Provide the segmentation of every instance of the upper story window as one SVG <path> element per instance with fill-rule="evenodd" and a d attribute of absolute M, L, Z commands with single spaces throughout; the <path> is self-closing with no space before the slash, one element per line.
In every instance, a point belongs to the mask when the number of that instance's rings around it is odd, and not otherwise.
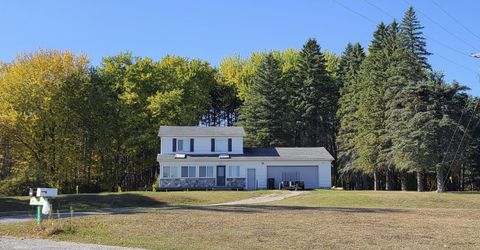
<path fill-rule="evenodd" d="M 194 152 L 194 139 L 192 138 L 173 138 L 172 141 L 172 151 L 175 152 Z"/>
<path fill-rule="evenodd" d="M 212 138 L 211 141 L 211 152 L 232 152 L 232 138 Z"/>
<path fill-rule="evenodd" d="M 227 139 L 216 139 L 215 144 L 215 151 L 218 152 L 226 152 L 227 150 Z"/>

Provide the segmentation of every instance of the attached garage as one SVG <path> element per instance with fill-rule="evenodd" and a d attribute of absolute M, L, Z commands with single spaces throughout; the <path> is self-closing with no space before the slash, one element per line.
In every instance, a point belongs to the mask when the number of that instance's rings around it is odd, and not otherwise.
<path fill-rule="evenodd" d="M 312 189 L 320 187 L 319 182 L 319 167 L 314 165 L 310 166 L 286 165 L 281 166 L 267 166 L 267 178 L 274 178 L 275 188 L 278 188 L 281 181 L 290 181 L 299 180 L 304 181 L 305 187 L 307 189 Z"/>

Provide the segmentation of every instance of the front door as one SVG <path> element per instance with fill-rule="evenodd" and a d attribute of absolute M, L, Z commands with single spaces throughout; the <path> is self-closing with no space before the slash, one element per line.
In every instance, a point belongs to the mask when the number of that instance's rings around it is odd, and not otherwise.
<path fill-rule="evenodd" d="M 247 189 L 250 190 L 255 190 L 256 188 L 256 173 L 255 169 L 247 169 Z"/>
<path fill-rule="evenodd" d="M 217 178 L 216 176 L 217 182 L 217 186 L 225 186 L 225 166 L 217 166 Z"/>

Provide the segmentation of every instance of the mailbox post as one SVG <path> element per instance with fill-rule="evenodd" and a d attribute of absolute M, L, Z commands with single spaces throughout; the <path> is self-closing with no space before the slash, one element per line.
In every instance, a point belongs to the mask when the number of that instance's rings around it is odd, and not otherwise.
<path fill-rule="evenodd" d="M 47 214 L 49 213 L 50 209 L 50 204 L 48 198 L 52 198 L 57 196 L 58 192 L 58 189 L 52 188 L 30 188 L 29 193 L 31 197 L 30 201 L 30 205 L 38 206 L 37 207 L 37 224 L 41 224 L 42 213 L 46 215 Z"/>

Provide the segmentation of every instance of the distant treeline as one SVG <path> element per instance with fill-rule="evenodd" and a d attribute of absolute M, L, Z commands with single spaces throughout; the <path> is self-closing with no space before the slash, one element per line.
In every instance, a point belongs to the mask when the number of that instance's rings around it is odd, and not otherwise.
<path fill-rule="evenodd" d="M 93 67 L 86 56 L 64 51 L 40 51 L 18 56 L 13 62 L 1 64 L 0 72 L 0 194 L 24 194 L 28 187 L 41 186 L 59 187 L 62 193 L 74 192 L 78 185 L 79 192 L 150 189 L 158 174 L 156 155 L 159 151 L 157 132 L 160 125 L 244 126 L 247 133 L 246 146 L 325 146 L 336 159 L 332 172 L 333 184 L 349 189 L 426 190 L 478 190 L 480 186 L 480 115 L 477 109 L 478 99 L 465 94 L 467 88 L 455 83 L 445 83 L 442 74 L 434 71 L 428 63 L 429 52 L 414 10 L 410 8 L 400 23 L 379 24 L 366 53 L 358 43 L 348 45 L 341 56 L 322 50 L 315 39 L 309 39 L 302 49 L 256 53 L 245 59 L 238 56 L 226 57 L 216 69 L 204 61 L 169 55 L 158 61 L 126 53 L 104 58 L 99 66 Z"/>

